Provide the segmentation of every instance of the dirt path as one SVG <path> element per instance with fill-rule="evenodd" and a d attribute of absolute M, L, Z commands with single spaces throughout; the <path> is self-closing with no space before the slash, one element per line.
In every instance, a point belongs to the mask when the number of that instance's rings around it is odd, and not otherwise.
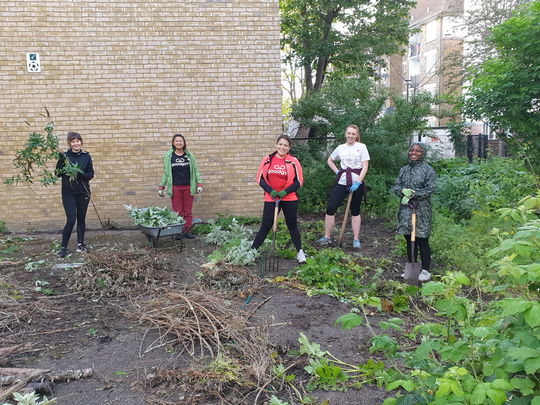
<path fill-rule="evenodd" d="M 0 301 L 0 330 L 2 346 L 23 342 L 32 343 L 36 351 L 12 357 L 10 366 L 44 368 L 56 370 L 94 368 L 94 377 L 73 381 L 54 384 L 53 391 L 59 405 L 91 405 L 96 404 L 135 405 L 152 403 L 152 397 L 168 403 L 204 404 L 221 403 L 218 399 L 205 399 L 185 385 L 178 385 L 174 398 L 161 396 L 159 391 L 145 384 L 154 367 L 188 367 L 191 360 L 186 355 L 180 355 L 170 344 L 151 350 L 147 350 L 152 344 L 157 347 L 159 339 L 157 332 L 126 318 L 125 314 L 137 293 L 133 290 L 129 300 L 126 296 L 99 296 L 75 292 L 68 288 L 72 282 L 69 273 L 75 271 L 70 265 L 84 262 L 85 254 L 73 253 L 64 260 L 56 257 L 52 243 L 60 235 L 54 234 L 8 235 L 14 242 L 0 246 Z M 349 310 L 348 305 L 328 296 L 307 296 L 300 290 L 284 288 L 274 283 L 263 283 L 245 306 L 249 309 L 256 309 L 257 316 L 269 320 L 275 325 L 270 332 L 271 343 L 282 352 L 298 348 L 298 336 L 301 331 L 312 341 L 344 360 L 354 363 L 365 362 L 370 355 L 367 351 L 370 335 L 366 328 L 360 327 L 348 332 L 332 326 L 335 319 Z M 141 249 L 167 265 L 167 269 L 160 275 L 158 288 L 180 289 L 194 282 L 206 255 L 213 249 L 203 243 L 202 238 L 186 241 L 182 252 L 169 237 L 159 241 L 157 249 L 146 247 L 146 239 L 139 231 L 124 230 L 120 231 L 89 231 L 87 239 L 93 254 L 119 252 Z M 393 232 L 379 222 L 365 221 L 363 225 L 362 253 L 352 252 L 352 247 L 346 246 L 344 250 L 367 259 L 390 257 L 395 244 Z M 320 402 L 327 398 L 329 404 L 381 404 L 386 394 L 384 390 L 367 385 L 360 389 L 343 392 L 315 391 L 309 394 Z M 38 280 L 48 282 L 55 295 L 49 296 L 35 290 Z M 280 273 L 284 274 L 297 264 L 293 261 L 283 261 Z M 8 323 L 4 314 L 8 308 L 17 318 Z M 400 270 L 397 263 L 387 277 L 394 278 Z M 258 403 L 264 403 L 266 397 L 261 395 Z M 230 299 L 245 300 L 239 296 Z M 267 274 L 271 277 L 279 274 Z"/>

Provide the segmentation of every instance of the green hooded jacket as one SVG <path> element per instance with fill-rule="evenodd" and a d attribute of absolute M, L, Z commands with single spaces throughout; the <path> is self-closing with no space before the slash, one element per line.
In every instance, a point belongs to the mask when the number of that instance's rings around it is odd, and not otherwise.
<path fill-rule="evenodd" d="M 409 164 L 401 168 L 394 185 L 393 190 L 398 197 L 403 198 L 402 188 L 414 190 L 414 195 L 410 202 L 416 205 L 417 220 L 416 227 L 416 236 L 422 238 L 428 238 L 431 233 L 432 218 L 431 199 L 431 195 L 435 190 L 436 175 L 434 169 L 428 164 L 424 162 L 427 150 L 426 146 L 422 143 L 414 143 L 410 146 L 419 145 L 423 150 L 422 157 L 419 161 L 410 161 Z M 411 216 L 412 212 L 411 208 L 407 205 L 400 204 L 397 217 L 397 233 L 406 235 L 411 234 L 412 228 Z"/>
<path fill-rule="evenodd" d="M 171 157 L 174 150 L 172 148 L 166 152 L 163 157 L 163 175 L 160 184 L 161 187 L 165 187 L 169 196 L 172 197 L 172 170 Z M 201 184 L 200 175 L 195 157 L 188 150 L 184 150 L 185 153 L 189 161 L 190 175 L 190 195 L 195 196 L 197 191 L 197 187 Z"/>

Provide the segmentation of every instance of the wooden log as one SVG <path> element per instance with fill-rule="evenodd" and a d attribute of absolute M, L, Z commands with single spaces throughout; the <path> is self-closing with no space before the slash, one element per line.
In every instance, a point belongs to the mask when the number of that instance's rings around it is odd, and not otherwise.
<path fill-rule="evenodd" d="M 75 380 L 83 378 L 87 378 L 93 375 L 93 368 L 74 370 L 68 370 L 61 372 L 51 372 L 51 370 L 43 369 L 17 368 L 0 368 L 0 386 L 16 384 L 24 380 L 29 376 L 33 379 L 42 381 L 53 382 Z"/>

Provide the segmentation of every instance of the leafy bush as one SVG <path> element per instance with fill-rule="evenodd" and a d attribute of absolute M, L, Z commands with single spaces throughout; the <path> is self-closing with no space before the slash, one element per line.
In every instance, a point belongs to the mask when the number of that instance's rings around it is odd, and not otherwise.
<path fill-rule="evenodd" d="M 308 145 L 299 145 L 295 144 L 291 152 L 300 162 L 302 166 L 304 178 L 304 183 L 297 193 L 300 202 L 299 207 L 299 212 L 315 213 L 324 212 L 327 202 L 328 196 L 332 188 L 335 176 L 326 163 L 328 156 L 331 152 L 333 145 L 329 148 L 327 143 L 314 140 L 310 140 Z"/>
<path fill-rule="evenodd" d="M 430 243 L 433 253 L 435 273 L 447 270 L 459 270 L 468 274 L 488 271 L 491 262 L 484 253 L 498 245 L 498 238 L 491 232 L 493 228 L 509 229 L 511 222 L 502 220 L 493 212 L 485 211 L 474 212 L 471 220 L 457 224 L 450 218 L 436 212 L 434 214 L 432 232 Z"/>
<path fill-rule="evenodd" d="M 453 159 L 434 162 L 433 166 L 438 175 L 436 191 L 433 196 L 433 205 L 445 215 L 457 221 L 470 218 L 474 211 L 484 209 L 492 211 L 499 208 L 512 205 L 522 196 L 531 193 L 535 190 L 536 182 L 535 176 L 526 170 L 522 161 L 506 158 L 493 157 L 486 160 L 482 160 L 469 164 L 465 159 Z"/>
<path fill-rule="evenodd" d="M 130 205 L 123 206 L 129 211 L 128 216 L 132 218 L 135 224 L 150 227 L 161 227 L 183 223 L 183 218 L 175 212 L 168 208 L 151 207 L 139 209 Z"/>
<path fill-rule="evenodd" d="M 408 393 L 385 400 L 384 405 L 394 405 L 402 403 L 445 404 L 450 403 L 503 405 L 503 403 L 540 405 L 540 382 L 537 377 L 540 370 L 540 253 L 540 221 L 536 217 L 521 214 L 534 214 L 540 203 L 540 194 L 522 200 L 523 205 L 515 209 L 499 210 L 499 214 L 515 228 L 505 232 L 498 231 L 499 246 L 489 250 L 488 257 L 497 259 L 492 267 L 497 270 L 498 279 L 491 274 L 487 276 L 483 287 L 496 296 L 490 301 L 485 303 L 472 301 L 468 293 L 463 287 L 471 285 L 471 280 L 462 273 L 448 273 L 439 280 L 424 284 L 421 290 L 424 302 L 434 308 L 442 319 L 441 323 L 425 323 L 417 325 L 408 337 L 422 341 L 414 351 L 403 352 L 399 354 L 409 371 L 398 376 L 386 375 L 387 390 L 405 386 Z"/>

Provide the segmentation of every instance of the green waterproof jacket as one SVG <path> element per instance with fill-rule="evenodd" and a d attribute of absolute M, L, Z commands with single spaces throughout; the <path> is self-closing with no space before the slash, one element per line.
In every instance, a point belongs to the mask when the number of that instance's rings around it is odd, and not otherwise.
<path fill-rule="evenodd" d="M 412 161 L 407 165 L 401 168 L 393 188 L 396 195 L 401 198 L 403 197 L 402 189 L 413 189 L 414 195 L 410 202 L 416 207 L 417 220 L 416 225 L 416 236 L 422 238 L 428 238 L 431 233 L 432 219 L 431 196 L 435 189 L 436 175 L 434 169 L 423 160 L 426 154 L 426 147 L 421 143 L 415 143 L 423 149 L 423 155 L 422 160 Z M 412 211 L 410 206 L 400 204 L 397 217 L 397 233 L 406 235 L 411 234 L 412 228 Z"/>
<path fill-rule="evenodd" d="M 172 197 L 172 172 L 171 157 L 174 150 L 172 148 L 166 152 L 163 157 L 163 175 L 160 184 L 161 187 L 165 187 L 169 196 Z M 200 175 L 195 157 L 187 150 L 184 151 L 189 161 L 190 175 L 190 195 L 195 196 L 197 191 L 197 187 L 201 184 Z"/>

